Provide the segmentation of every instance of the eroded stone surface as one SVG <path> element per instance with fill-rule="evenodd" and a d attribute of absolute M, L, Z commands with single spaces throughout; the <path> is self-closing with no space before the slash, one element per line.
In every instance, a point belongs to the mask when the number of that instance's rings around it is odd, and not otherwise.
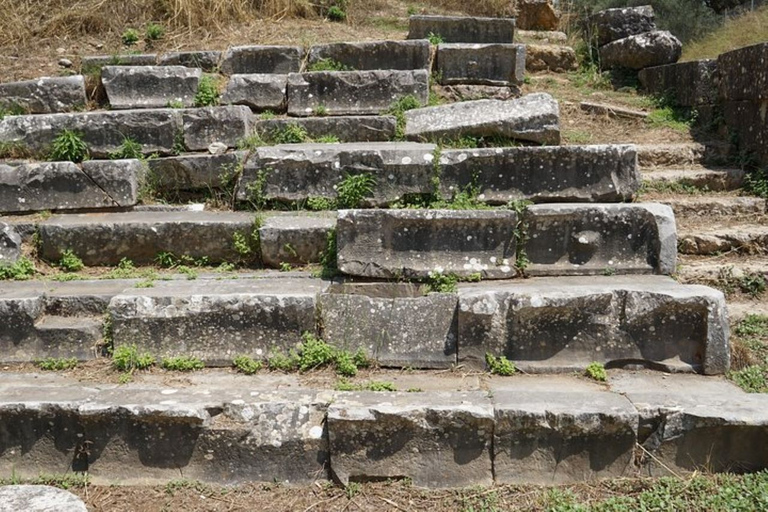
<path fill-rule="evenodd" d="M 19 109 L 28 114 L 41 114 L 67 112 L 84 108 L 86 104 L 84 79 L 82 75 L 62 77 L 45 77 L 33 80 L 6 83 L 0 84 L 0 106 L 10 110 Z"/>
<path fill-rule="evenodd" d="M 189 151 L 206 151 L 212 143 L 219 142 L 225 144 L 231 148 L 236 147 L 239 141 L 244 138 L 250 132 L 251 114 L 249 107 L 239 105 L 234 106 L 208 107 L 193 109 L 186 109 L 182 111 L 182 117 L 184 136 L 184 144 Z"/>
<path fill-rule="evenodd" d="M 92 160 L 84 161 L 81 165 L 82 171 L 118 206 L 124 207 L 136 205 L 139 201 L 140 188 L 145 178 L 146 170 L 144 164 L 138 159 L 122 159 L 120 160 Z"/>
<path fill-rule="evenodd" d="M 221 98 L 221 103 L 230 104 L 245 105 L 256 111 L 269 110 L 275 112 L 285 111 L 287 75 L 275 74 L 239 74 L 231 76 Z"/>
<path fill-rule="evenodd" d="M 299 72 L 304 54 L 304 50 L 297 46 L 272 46 L 255 45 L 251 46 L 242 46 L 230 47 L 224 54 L 221 64 L 221 72 L 228 75 L 241 74 L 253 74 L 266 73 L 283 74 Z"/>
<path fill-rule="evenodd" d="M 717 60 L 700 60 L 647 68 L 640 71 L 638 77 L 645 90 L 653 95 L 670 97 L 676 104 L 688 107 L 713 104 L 717 101 L 718 87 Z"/>
<path fill-rule="evenodd" d="M 194 105 L 194 100 L 202 73 L 200 69 L 189 68 L 181 66 L 104 66 L 101 72 L 101 79 L 107 94 L 111 109 L 154 108 L 161 108 L 177 103 L 185 107 L 190 107 Z"/>
<path fill-rule="evenodd" d="M 172 52 L 161 55 L 158 62 L 159 65 L 168 66 L 183 66 L 191 68 L 197 68 L 201 69 L 205 72 L 215 72 L 218 68 L 218 64 L 220 60 L 222 52 L 218 51 L 185 51 L 183 52 Z"/>
<path fill-rule="evenodd" d="M 514 43 L 515 18 L 493 18 L 454 16 L 417 15 L 410 17 L 408 39 L 428 39 L 430 33 L 438 36 L 446 43 Z"/>
<path fill-rule="evenodd" d="M 0 221 L 0 266 L 6 266 L 15 263 L 21 255 L 21 246 L 22 240 L 21 238 L 12 225 Z"/>
<path fill-rule="evenodd" d="M 560 18 L 559 13 L 553 6 L 551 0 L 521 0 L 517 5 L 516 27 L 526 30 L 549 31 L 556 31 L 559 27 L 559 22 Z"/>
<path fill-rule="evenodd" d="M 740 149 L 754 155 L 762 165 L 768 165 L 768 99 L 756 101 L 738 101 L 726 102 L 723 106 L 723 116 L 727 127 L 737 136 Z"/>
<path fill-rule="evenodd" d="M 578 63 L 575 51 L 570 47 L 566 46 L 539 44 L 526 44 L 526 52 L 525 67 L 527 71 L 542 71 L 565 72 L 577 69 Z"/>
<path fill-rule="evenodd" d="M 430 46 L 427 40 L 393 40 L 389 41 L 371 41 L 334 43 L 312 46 L 309 52 L 308 59 L 308 67 L 322 60 L 329 59 L 341 64 L 353 70 L 363 70 L 394 69 L 399 70 L 428 69 L 430 65 Z"/>
<path fill-rule="evenodd" d="M 248 152 L 238 151 L 219 155 L 201 154 L 188 154 L 170 157 L 148 159 L 147 164 L 152 174 L 156 186 L 163 191 L 196 190 L 203 190 L 218 189 L 225 185 L 233 185 L 237 168 L 246 158 Z"/>
<path fill-rule="evenodd" d="M 645 68 L 675 63 L 680 58 L 682 51 L 682 43 L 668 31 L 653 31 L 620 39 L 599 48 L 602 69 L 625 68 L 639 70 Z"/>
<path fill-rule="evenodd" d="M 388 115 L 384 116 L 342 116 L 270 119 L 258 120 L 253 122 L 253 130 L 262 133 L 265 137 L 274 139 L 275 135 L 283 132 L 292 125 L 296 125 L 305 130 L 308 138 L 315 140 L 325 137 L 335 137 L 340 142 L 389 141 L 395 137 L 396 129 L 396 120 L 394 116 Z"/>
<path fill-rule="evenodd" d="M 644 6 L 607 9 L 599 12 L 589 18 L 588 22 L 597 36 L 598 45 L 601 46 L 617 40 L 655 30 L 655 15 L 651 5 Z"/>
<path fill-rule="evenodd" d="M 526 45 L 516 44 L 481 44 L 450 43 L 438 45 L 436 69 L 442 85 L 461 84 L 498 85 L 518 84 L 522 83 L 525 74 L 526 52 Z"/>
<path fill-rule="evenodd" d="M 325 215 L 309 215 L 288 214 L 267 217 L 259 229 L 259 235 L 262 263 L 266 266 L 280 269 L 282 264 L 303 265 L 310 263 L 318 263 L 322 252 L 326 250 L 328 234 L 334 228 L 336 223 L 335 216 Z"/>
<path fill-rule="evenodd" d="M 42 485 L 7 485 L 0 488 L 0 512 L 15 512 L 19 511 L 32 512 L 88 512 L 85 504 L 79 497 L 65 490 L 50 486 Z"/>
<path fill-rule="evenodd" d="M 717 59 L 717 68 L 720 75 L 719 88 L 720 99 L 731 102 L 736 101 L 745 101 L 768 100 L 768 71 L 765 66 L 768 59 L 768 43 L 761 43 L 720 54 Z"/>

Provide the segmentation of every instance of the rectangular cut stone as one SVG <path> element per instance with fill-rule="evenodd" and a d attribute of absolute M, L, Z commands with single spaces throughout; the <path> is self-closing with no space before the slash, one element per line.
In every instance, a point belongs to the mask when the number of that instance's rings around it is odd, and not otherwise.
<path fill-rule="evenodd" d="M 184 136 L 184 144 L 189 151 L 206 151 L 211 143 L 218 142 L 225 144 L 229 147 L 236 147 L 239 141 L 245 137 L 250 132 L 251 114 L 250 109 L 245 106 L 222 106 L 218 107 L 208 107 L 193 109 L 186 109 L 182 111 L 182 116 Z"/>
<path fill-rule="evenodd" d="M 650 204 L 567 204 L 535 205 L 528 208 L 524 218 L 528 235 L 525 250 L 530 263 L 526 270 L 528 275 L 591 275 L 607 273 L 648 273 L 671 274 L 676 270 L 677 241 L 674 214 L 669 205 Z"/>
<path fill-rule="evenodd" d="M 281 264 L 304 265 L 311 263 L 318 263 L 322 252 L 326 250 L 328 234 L 335 227 L 336 221 L 335 216 L 312 214 L 287 214 L 267 217 L 259 229 L 259 237 L 262 263 L 273 268 L 280 268 Z"/>
<path fill-rule="evenodd" d="M 187 51 L 185 52 L 171 52 L 160 56 L 158 64 L 164 66 L 184 66 L 190 68 L 198 68 L 205 72 L 213 72 L 217 71 L 222 52 L 218 51 Z"/>
<path fill-rule="evenodd" d="M 275 134 L 284 132 L 290 125 L 297 125 L 306 131 L 307 137 L 316 140 L 323 137 L 334 136 L 341 142 L 364 142 L 389 141 L 394 139 L 396 131 L 396 120 L 394 116 L 388 115 L 384 116 L 344 116 L 293 118 L 282 118 L 257 120 L 253 122 L 253 130 L 261 133 L 268 139 L 274 139 Z"/>
<path fill-rule="evenodd" d="M 653 95 L 671 97 L 677 105 L 689 107 L 713 104 L 717 102 L 719 76 L 717 70 L 717 60 L 707 59 L 647 68 L 640 70 L 638 77 L 644 89 Z"/>
<path fill-rule="evenodd" d="M 337 185 L 348 175 L 369 174 L 375 179 L 371 196 L 364 199 L 366 205 L 385 206 L 407 194 L 430 194 L 433 189 L 430 179 L 433 174 L 434 144 L 392 143 L 308 144 L 284 145 L 258 148 L 247 160 L 239 186 L 238 198 L 246 201 L 249 197 L 251 187 L 261 173 L 265 181 L 260 193 L 267 199 L 282 201 L 301 201 L 313 197 L 337 198 Z"/>
<path fill-rule="evenodd" d="M 457 299 L 455 294 L 445 293 L 432 293 L 425 295 L 422 289 L 414 284 L 394 283 L 334 283 L 318 300 L 323 339 L 332 345 L 346 349 L 354 353 L 360 348 L 380 366 L 423 368 L 449 368 L 456 364 L 457 332 Z"/>
<path fill-rule="evenodd" d="M 768 165 L 768 99 L 757 101 L 741 101 L 727 102 L 723 104 L 723 118 L 728 129 L 735 134 L 739 148 L 747 154 L 754 155 L 762 165 Z"/>
<path fill-rule="evenodd" d="M 146 178 L 146 168 L 141 160 L 135 159 L 123 159 L 119 160 L 92 160 L 84 161 L 81 165 L 82 170 L 117 206 L 124 207 L 134 206 L 139 202 L 140 188 Z"/>
<path fill-rule="evenodd" d="M 720 99 L 726 102 L 768 100 L 768 42 L 765 42 L 720 54 L 717 59 L 717 68 L 719 76 L 719 91 Z"/>
<path fill-rule="evenodd" d="M 473 17 L 453 16 L 417 15 L 409 18 L 409 26 L 408 39 L 428 39 L 430 34 L 438 36 L 446 43 L 514 43 L 515 18 L 507 18 Z"/>
<path fill-rule="evenodd" d="M 501 279 L 514 277 L 516 213 L 510 211 L 470 210 L 340 210 L 337 224 L 338 269 L 349 275 L 380 278 L 426 278 L 430 272 L 442 272 L 464 277 L 477 274 L 487 279 Z"/>
<path fill-rule="evenodd" d="M 629 201 L 639 188 L 640 182 L 635 146 L 629 145 L 596 145 L 586 146 L 516 147 L 443 150 L 440 154 L 441 174 L 439 178 L 443 197 L 450 197 L 453 191 L 463 189 L 469 185 L 475 186 L 485 202 L 500 206 L 511 200 L 527 199 L 536 202 L 610 202 Z"/>
<path fill-rule="evenodd" d="M 0 141 L 19 144 L 41 157 L 47 154 L 54 139 L 65 129 L 78 132 L 88 147 L 91 158 L 108 158 L 110 154 L 118 149 L 127 137 L 141 145 L 144 154 L 154 154 L 165 155 L 173 153 L 176 134 L 182 131 L 181 114 L 179 110 L 171 109 L 145 110 L 106 111 L 14 116 L 9 116 L 0 121 Z"/>
<path fill-rule="evenodd" d="M 148 159 L 147 164 L 152 176 L 153 182 L 160 190 L 168 192 L 218 189 L 234 180 L 238 168 L 245 160 L 248 152 L 238 151 L 219 155 L 203 154 L 186 154 L 172 157 Z"/>
<path fill-rule="evenodd" d="M 179 66 L 106 66 L 102 68 L 101 79 L 107 94 L 111 109 L 154 108 L 162 108 L 178 102 L 185 107 L 192 107 L 202 73 L 200 69 L 196 69 Z"/>
<path fill-rule="evenodd" d="M 229 48 L 225 53 L 221 65 L 221 72 L 228 75 L 241 74 L 256 74 L 266 73 L 283 74 L 299 72 L 304 55 L 304 50 L 298 46 L 276 46 L 254 45 L 252 46 L 238 46 Z"/>
<path fill-rule="evenodd" d="M 245 105 L 256 111 L 270 110 L 276 112 L 285 110 L 287 80 L 289 75 L 271 74 L 245 74 L 231 76 L 221 98 L 221 104 L 230 104 Z"/>
<path fill-rule="evenodd" d="M 634 463 L 639 417 L 632 403 L 623 396 L 605 391 L 603 386 L 572 377 L 549 376 L 546 381 L 528 377 L 490 382 L 495 415 L 494 440 L 494 480 L 500 484 L 534 483 L 547 485 L 591 481 L 599 478 L 633 476 L 635 469 Z"/>
<path fill-rule="evenodd" d="M 265 279 L 207 281 L 158 281 L 153 288 L 130 289 L 112 299 L 109 306 L 115 347 L 136 344 L 140 352 L 147 351 L 158 357 L 187 355 L 201 358 L 207 365 L 230 366 L 234 357 L 243 354 L 262 359 L 275 349 L 286 351 L 299 344 L 303 331 L 315 332 L 315 297 L 325 286 L 320 279 L 300 278 L 273 278 Z"/>
<path fill-rule="evenodd" d="M 81 72 L 84 74 L 89 74 L 95 71 L 99 71 L 106 66 L 154 66 L 157 62 L 157 54 L 123 54 L 119 55 L 85 56 L 81 58 Z"/>
<path fill-rule="evenodd" d="M 248 240 L 253 224 L 253 215 L 245 213 L 186 212 L 132 212 L 108 214 L 85 214 L 61 216 L 54 216 L 39 225 L 42 257 L 57 262 L 68 248 L 81 258 L 86 265 L 117 265 L 123 257 L 136 263 L 145 264 L 154 262 L 159 252 L 169 252 L 177 256 L 186 255 L 196 259 L 206 257 L 211 263 L 238 261 L 240 256 L 233 246 L 233 234 L 240 231 Z"/>
<path fill-rule="evenodd" d="M 708 374 L 722 374 L 729 369 L 729 332 L 724 296 L 720 291 L 701 286 L 680 285 L 670 278 L 659 276 L 629 277 L 625 276 L 534 278 L 508 283 L 487 283 L 459 285 L 459 361 L 472 366 L 483 366 L 485 354 L 504 355 L 526 371 L 539 372 L 581 371 L 594 360 L 612 367 L 638 364 L 670 371 L 696 371 Z"/>
<path fill-rule="evenodd" d="M 355 115 L 378 114 L 387 109 L 401 98 L 407 96 L 414 96 L 422 104 L 427 104 L 429 91 L 429 76 L 427 70 L 371 70 L 367 71 L 314 72 L 289 75 L 287 88 L 288 104 L 288 114 L 294 116 L 313 116 L 319 108 L 325 108 L 325 115 Z"/>
<path fill-rule="evenodd" d="M 557 101 L 547 93 L 534 93 L 515 100 L 492 100 L 488 99 L 462 102 L 410 110 L 405 113 L 406 122 L 405 135 L 410 140 L 458 139 L 464 136 L 487 137 L 503 137 L 545 144 L 558 145 L 560 141 L 559 108 Z"/>
<path fill-rule="evenodd" d="M 343 42 L 311 46 L 308 57 L 308 66 L 310 67 L 320 61 L 328 59 L 341 64 L 353 70 L 375 70 L 379 69 L 398 70 L 429 69 L 431 53 L 429 41 L 425 40 L 390 40 L 382 41 Z"/>
<path fill-rule="evenodd" d="M 28 114 L 42 114 L 68 112 L 85 108 L 86 102 L 85 85 L 83 75 L 63 77 L 44 77 L 38 79 L 0 84 L 0 107 L 10 110 L 19 109 Z"/>
<path fill-rule="evenodd" d="M 343 484 L 353 481 L 383 480 L 389 478 L 410 478 L 416 486 L 441 488 L 475 485 L 490 485 L 493 481 L 491 453 L 494 421 L 493 408 L 484 392 L 468 392 L 380 393 L 368 392 L 339 394 L 328 409 L 327 422 L 332 463 L 331 467 L 332 477 Z"/>
<path fill-rule="evenodd" d="M 436 69 L 442 85 L 463 84 L 498 85 L 519 84 L 523 82 L 525 73 L 526 51 L 525 45 L 519 44 L 480 44 L 451 43 L 438 45 Z"/>

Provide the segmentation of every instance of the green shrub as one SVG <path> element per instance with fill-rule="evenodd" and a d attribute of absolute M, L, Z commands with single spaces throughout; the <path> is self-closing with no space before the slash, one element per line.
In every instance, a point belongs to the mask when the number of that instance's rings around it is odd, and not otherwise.
<path fill-rule="evenodd" d="M 419 99 L 412 95 L 407 95 L 402 97 L 392 104 L 383 114 L 392 115 L 396 118 L 396 129 L 395 138 L 399 140 L 403 139 L 405 135 L 405 125 L 406 121 L 405 116 L 405 112 L 409 110 L 420 108 L 423 106 L 419 100 Z"/>
<path fill-rule="evenodd" d="M 299 370 L 303 372 L 324 366 L 334 362 L 334 351 L 332 347 L 316 336 L 308 332 L 302 334 L 303 341 L 300 350 Z"/>
<path fill-rule="evenodd" d="M 110 159 L 143 159 L 143 153 L 141 144 L 140 144 L 131 138 L 124 138 L 119 148 L 110 154 Z"/>
<path fill-rule="evenodd" d="M 755 314 L 750 314 L 738 323 L 735 330 L 735 334 L 742 337 L 768 337 L 768 316 Z"/>
<path fill-rule="evenodd" d="M 234 358 L 233 365 L 238 371 L 247 375 L 253 374 L 257 372 L 261 369 L 263 365 L 261 361 L 254 360 L 253 358 L 247 355 L 241 355 Z"/>
<path fill-rule="evenodd" d="M 156 364 L 156 358 L 147 352 L 139 353 L 136 345 L 123 345 L 113 350 L 112 365 L 116 370 L 125 372 L 126 371 L 142 370 L 147 369 Z"/>
<path fill-rule="evenodd" d="M 328 110 L 323 104 L 316 106 L 313 111 L 314 115 L 320 117 L 324 117 L 329 115 L 329 111 Z"/>
<path fill-rule="evenodd" d="M 58 264 L 59 267 L 66 272 L 76 272 L 84 268 L 83 262 L 72 250 L 68 249 L 63 252 Z"/>
<path fill-rule="evenodd" d="M 425 282 L 427 293 L 455 293 L 457 290 L 458 277 L 453 274 L 444 274 L 440 271 L 435 270 L 428 273 L 428 277 Z"/>
<path fill-rule="evenodd" d="M 165 32 L 165 28 L 161 25 L 153 23 L 147 25 L 145 32 L 145 40 L 149 42 L 156 41 L 160 39 L 164 36 Z"/>
<path fill-rule="evenodd" d="M 312 63 L 307 67 L 307 71 L 311 72 L 326 71 L 351 71 L 355 69 L 345 65 L 340 62 L 330 58 L 325 58 Z"/>
<path fill-rule="evenodd" d="M 218 85 L 216 77 L 209 75 L 205 75 L 200 79 L 197 92 L 194 99 L 194 103 L 196 107 L 213 106 L 218 105 L 219 101 L 219 94 Z"/>
<path fill-rule="evenodd" d="M 288 123 L 284 128 L 272 130 L 271 137 L 272 141 L 276 144 L 290 144 L 307 142 L 309 139 L 306 129 L 296 123 Z"/>
<path fill-rule="evenodd" d="M 328 9 L 327 18 L 331 21 L 338 22 L 342 22 L 346 20 L 347 16 L 346 12 L 338 6 L 333 6 Z"/>
<path fill-rule="evenodd" d="M 162 367 L 167 370 L 184 372 L 200 370 L 204 368 L 204 364 L 203 361 L 196 357 L 192 356 L 184 355 L 166 358 L 163 358 L 162 363 Z"/>
<path fill-rule="evenodd" d="M 36 363 L 39 368 L 46 371 L 58 371 L 67 370 L 75 368 L 78 362 L 76 358 L 46 358 L 46 359 L 39 361 Z"/>
<path fill-rule="evenodd" d="M 273 352 L 268 358 L 267 363 L 270 369 L 285 371 L 290 371 L 294 370 L 298 367 L 300 359 L 295 350 L 290 350 L 287 355 L 278 350 Z"/>
<path fill-rule="evenodd" d="M 0 265 L 0 280 L 26 280 L 34 276 L 36 270 L 33 261 L 26 257 L 20 257 L 17 261 L 10 265 Z"/>
<path fill-rule="evenodd" d="M 358 371 L 358 368 L 352 355 L 345 351 L 341 351 L 336 354 L 335 360 L 336 366 L 336 373 L 343 376 L 352 377 L 356 375 Z"/>
<path fill-rule="evenodd" d="M 329 198 L 312 196 L 307 199 L 306 205 L 308 209 L 316 211 L 334 210 L 336 206 L 335 201 Z"/>
<path fill-rule="evenodd" d="M 488 371 L 492 374 L 503 376 L 510 376 L 515 374 L 517 370 L 513 362 L 509 361 L 505 356 L 496 357 L 487 352 L 485 357 Z"/>
<path fill-rule="evenodd" d="M 49 156 L 49 160 L 54 161 L 69 161 L 78 163 L 89 158 L 89 151 L 86 143 L 84 142 L 80 133 L 71 130 L 63 129 L 53 141 L 51 150 Z"/>
<path fill-rule="evenodd" d="M 768 199 L 768 169 L 763 168 L 763 169 L 754 170 L 746 175 L 744 179 L 744 190 L 748 193 L 752 195 L 766 199 Z"/>
<path fill-rule="evenodd" d="M 768 392 L 768 379 L 766 375 L 768 372 L 768 368 L 761 365 L 753 365 L 734 372 L 730 372 L 730 378 L 740 387 L 744 390 L 750 393 L 759 393 Z"/>
<path fill-rule="evenodd" d="M 135 44 L 139 41 L 139 34 L 137 30 L 130 28 L 123 32 L 121 39 L 123 44 L 127 46 L 131 46 Z"/>
<path fill-rule="evenodd" d="M 441 35 L 430 32 L 427 37 L 427 38 L 432 45 L 437 45 L 441 44 L 445 42 L 442 36 Z"/>
<path fill-rule="evenodd" d="M 739 279 L 739 286 L 742 292 L 747 294 L 754 298 L 759 298 L 764 292 L 765 294 L 767 284 L 765 275 L 758 272 L 748 272 Z"/>
<path fill-rule="evenodd" d="M 354 175 L 348 175 L 337 185 L 337 203 L 339 208 L 356 208 L 360 206 L 364 198 L 371 196 L 376 182 L 375 178 L 370 174 L 365 173 Z"/>
<path fill-rule="evenodd" d="M 592 362 L 586 367 L 585 371 L 585 375 L 590 378 L 597 381 L 604 382 L 607 380 L 607 374 L 604 365 L 598 362 Z"/>

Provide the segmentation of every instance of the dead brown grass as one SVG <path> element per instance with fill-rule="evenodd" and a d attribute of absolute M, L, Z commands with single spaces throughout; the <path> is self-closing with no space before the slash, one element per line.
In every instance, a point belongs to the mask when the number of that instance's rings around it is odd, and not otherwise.
<path fill-rule="evenodd" d="M 516 11 L 517 0 L 477 0 L 473 1 L 461 0 L 424 0 L 427 5 L 441 8 L 452 11 L 464 12 L 466 14 L 476 16 L 489 16 L 494 17 L 513 16 Z"/>

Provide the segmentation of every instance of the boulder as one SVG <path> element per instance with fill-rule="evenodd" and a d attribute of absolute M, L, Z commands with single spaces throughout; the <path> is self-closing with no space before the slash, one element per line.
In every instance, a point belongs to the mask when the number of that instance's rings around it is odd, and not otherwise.
<path fill-rule="evenodd" d="M 599 12 L 590 17 L 587 22 L 588 30 L 596 39 L 598 46 L 602 46 L 614 41 L 628 37 L 656 30 L 654 10 L 650 4 L 644 6 L 608 9 Z"/>
<path fill-rule="evenodd" d="M 236 106 L 207 107 L 192 109 L 186 109 L 182 111 L 183 134 L 184 144 L 189 151 L 206 151 L 212 143 L 217 142 L 223 143 L 232 148 L 237 146 L 238 142 L 249 134 L 252 115 L 249 108 L 241 105 Z"/>
<path fill-rule="evenodd" d="M 553 6 L 551 0 L 519 0 L 517 6 L 516 27 L 524 30 L 557 31 L 559 27 L 560 16 L 557 10 Z"/>
<path fill-rule="evenodd" d="M 102 70 L 101 78 L 112 109 L 153 108 L 163 108 L 172 103 L 178 103 L 185 107 L 190 107 L 194 105 L 194 100 L 202 74 L 201 70 L 179 66 L 104 66 Z"/>
<path fill-rule="evenodd" d="M 514 43 L 515 18 L 498 18 L 430 15 L 416 15 L 409 18 L 409 30 L 407 39 L 428 39 L 430 35 L 436 36 L 446 43 Z"/>
<path fill-rule="evenodd" d="M 481 100 L 410 110 L 405 113 L 406 121 L 406 137 L 411 140 L 436 139 L 446 138 L 458 139 L 464 136 L 489 137 L 503 137 L 543 144 L 560 144 L 559 108 L 557 101 L 547 93 L 533 93 L 518 99 L 506 101 L 492 100 Z"/>
<path fill-rule="evenodd" d="M 390 115 L 382 116 L 370 116 L 341 116 L 294 118 L 281 118 L 257 120 L 253 122 L 253 131 L 258 131 L 266 140 L 274 140 L 276 135 L 282 133 L 292 125 L 298 126 L 305 131 L 308 138 L 314 140 L 331 136 L 337 138 L 339 142 L 389 141 L 395 138 L 396 130 L 396 118 Z"/>
<path fill-rule="evenodd" d="M 344 42 L 311 46 L 308 57 L 308 69 L 320 61 L 328 59 L 340 64 L 352 70 L 401 70 L 430 69 L 430 43 L 426 40 L 392 40 L 388 41 Z"/>
<path fill-rule="evenodd" d="M 21 249 L 22 239 L 12 226 L 6 223 L 0 222 L 0 267 L 14 264 L 18 260 L 21 255 Z"/>
<path fill-rule="evenodd" d="M 666 96 L 680 106 L 691 107 L 706 105 L 711 105 L 717 102 L 718 88 L 718 69 L 716 60 L 700 60 L 646 68 L 641 70 L 638 74 L 639 81 L 647 93 L 657 96 Z"/>
<path fill-rule="evenodd" d="M 320 262 L 321 255 L 327 248 L 327 242 L 329 234 L 336 224 L 335 216 L 312 214 L 314 215 L 286 214 L 267 217 L 259 229 L 259 238 L 262 263 L 266 266 L 279 269 L 284 264 L 296 265 L 300 266 Z"/>
<path fill-rule="evenodd" d="M 717 59 L 717 68 L 719 75 L 719 98 L 729 102 L 740 101 L 747 101 L 768 100 L 768 69 L 765 68 L 768 61 L 768 43 L 761 43 L 720 54 Z"/>
<path fill-rule="evenodd" d="M 624 68 L 639 70 L 645 68 L 675 63 L 680 58 L 682 51 L 682 43 L 668 31 L 654 31 L 619 39 L 599 48 L 601 66 L 603 69 Z"/>
<path fill-rule="evenodd" d="M 249 74 L 247 75 L 232 75 L 221 97 L 221 103 L 226 105 L 230 104 L 245 105 L 256 111 L 269 110 L 275 112 L 281 112 L 285 110 L 286 97 L 287 75 L 271 74 Z"/>
<path fill-rule="evenodd" d="M 224 54 L 221 64 L 221 72 L 228 75 L 241 74 L 286 74 L 300 71 L 304 52 L 303 48 L 296 46 L 275 46 L 254 45 L 250 46 L 238 46 L 229 48 Z"/>
<path fill-rule="evenodd" d="M 515 44 L 479 44 L 450 43 L 438 45 L 436 70 L 441 85 L 462 84 L 500 85 L 519 84 L 523 82 L 525 71 L 526 54 L 525 45 Z"/>
<path fill-rule="evenodd" d="M 562 72 L 573 71 L 578 68 L 578 64 L 576 54 L 573 48 L 566 46 L 552 45 L 526 44 L 526 53 L 525 66 L 526 70 L 531 72 L 544 71 Z"/>
<path fill-rule="evenodd" d="M 0 488 L 0 512 L 88 512 L 85 503 L 77 496 L 65 490 L 50 486 L 42 485 L 7 485 Z"/>
<path fill-rule="evenodd" d="M 185 52 L 171 52 L 160 56 L 158 64 L 164 66 L 183 66 L 191 68 L 198 68 L 205 72 L 212 73 L 217 71 L 219 62 L 221 58 L 222 52 L 218 51 L 187 51 Z"/>
<path fill-rule="evenodd" d="M 41 114 L 67 112 L 85 108 L 86 102 L 85 84 L 83 75 L 62 77 L 45 77 L 34 80 L 4 83 L 0 85 L 0 109 L 6 109 L 12 112 L 18 109 L 27 114 Z"/>

